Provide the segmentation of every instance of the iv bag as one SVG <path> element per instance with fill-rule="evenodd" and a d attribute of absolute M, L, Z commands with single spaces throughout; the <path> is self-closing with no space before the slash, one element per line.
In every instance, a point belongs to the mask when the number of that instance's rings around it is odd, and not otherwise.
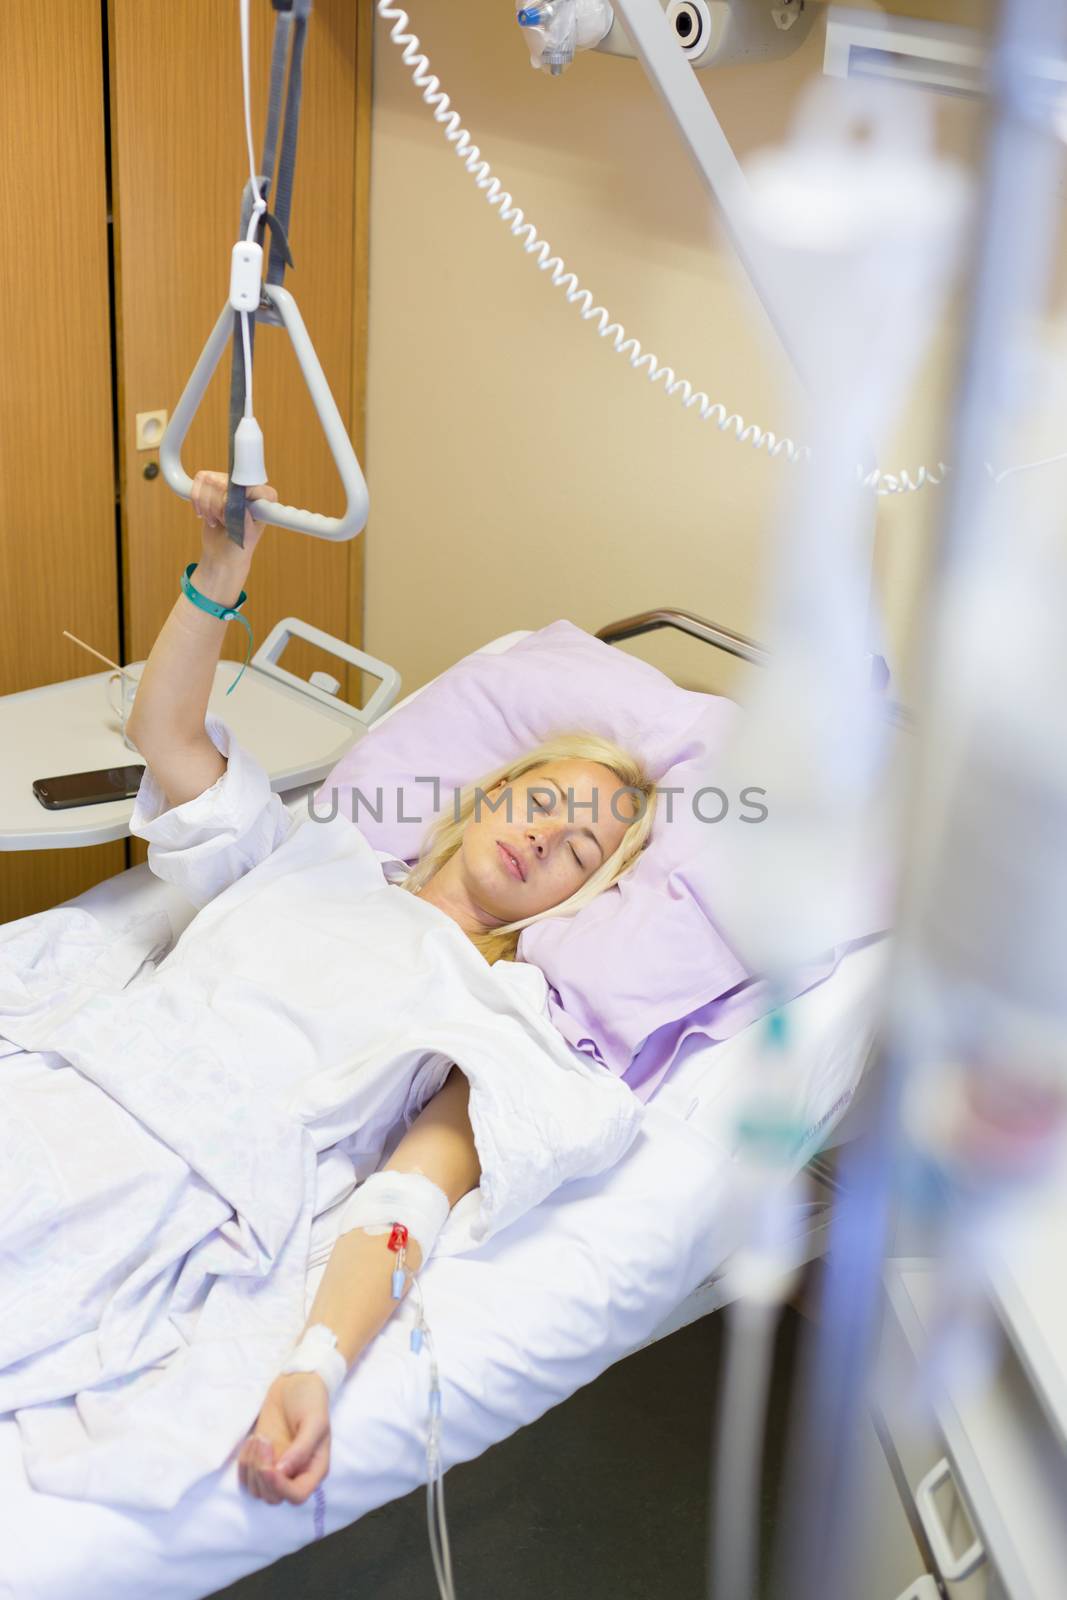
<path fill-rule="evenodd" d="M 935 157 L 928 107 L 875 85 L 818 85 L 802 105 L 793 140 L 782 150 L 760 153 L 748 165 L 752 188 L 749 247 L 764 257 L 776 280 L 792 284 L 786 338 L 810 393 L 814 460 L 792 475 L 770 542 L 763 620 L 758 630 L 772 657 L 754 679 L 719 781 L 725 787 L 763 786 L 767 816 L 758 826 L 732 834 L 720 865 L 723 925 L 743 961 L 771 978 L 833 946 L 886 928 L 893 901 L 892 821 L 896 796 L 885 710 L 870 687 L 870 596 L 875 498 L 861 483 L 871 445 L 893 417 L 920 356 L 956 258 L 968 189 L 962 170 Z M 871 137 L 858 143 L 856 124 L 863 124 Z"/>

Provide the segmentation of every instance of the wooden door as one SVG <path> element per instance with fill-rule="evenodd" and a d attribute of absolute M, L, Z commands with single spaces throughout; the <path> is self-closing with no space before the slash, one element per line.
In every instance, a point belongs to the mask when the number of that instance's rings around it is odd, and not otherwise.
<path fill-rule="evenodd" d="M 158 452 L 136 449 L 136 414 L 173 407 L 226 298 L 231 248 L 236 239 L 242 189 L 247 177 L 236 0 L 182 0 L 181 5 L 110 0 L 112 132 L 118 262 L 119 459 L 122 489 L 124 598 L 128 660 L 146 656 L 177 594 L 180 572 L 199 555 L 199 523 L 152 471 Z M 295 266 L 287 275 L 342 415 L 362 453 L 367 254 L 365 198 L 369 171 L 371 5 L 350 0 L 315 0 L 306 46 L 303 103 L 290 237 Z M 356 644 L 361 638 L 363 537 L 338 545 L 269 528 L 257 550 L 246 609 L 258 643 L 281 616 L 294 614 Z M 255 410 L 264 432 L 268 475 L 285 501 L 336 515 L 344 495 L 285 333 L 260 325 L 256 339 Z M 227 468 L 228 355 L 223 360 L 185 443 L 186 467 Z M 265 110 L 274 14 L 267 0 L 253 4 L 253 128 L 258 156 Z M 304 676 L 320 665 L 342 680 L 342 693 L 359 701 L 357 675 L 297 641 L 287 649 L 283 665 Z M 235 623 L 223 647 L 224 658 L 243 659 L 246 635 Z M 144 847 L 132 840 L 133 859 L 141 859 Z"/>
<path fill-rule="evenodd" d="M 120 646 L 111 372 L 103 43 L 100 6 L 81 0 L 21 0 L 0 7 L 0 210 L 3 221 L 0 278 L 3 294 L 3 354 L 0 360 L 0 693 L 5 694 L 104 670 L 61 635 L 65 627 L 116 660 Z M 95 848 L 0 853 L 0 923 L 54 905 L 125 866 L 125 846 L 122 841 Z M 55 771 L 65 771 L 63 751 L 56 751 Z"/>

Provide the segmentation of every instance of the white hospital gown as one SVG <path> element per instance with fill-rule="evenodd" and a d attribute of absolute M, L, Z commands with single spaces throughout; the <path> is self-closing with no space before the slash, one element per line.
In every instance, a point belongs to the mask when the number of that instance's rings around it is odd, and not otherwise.
<path fill-rule="evenodd" d="M 255 762 L 213 717 L 206 727 L 229 764 L 216 785 L 171 811 L 146 771 L 130 830 L 149 841 L 149 865 L 201 908 L 170 953 L 165 916 L 141 916 L 114 938 L 84 908 L 64 907 L 0 927 L 0 1177 L 0 1412 L 17 1412 L 28 1477 L 41 1490 L 135 1506 L 166 1507 L 230 1455 L 256 1416 L 266 1388 L 303 1323 L 307 1260 L 338 1201 L 371 1171 L 457 1061 L 471 1083 L 470 1112 L 482 1168 L 481 1186 L 451 1216 L 439 1246 L 465 1250 L 488 1237 L 571 1177 L 592 1176 L 614 1163 L 635 1137 L 642 1108 L 624 1085 L 564 1043 L 546 1018 L 542 975 L 509 963 L 489 967 L 455 923 L 437 908 L 394 887 L 403 865 L 378 856 L 350 819 L 292 819 Z"/>

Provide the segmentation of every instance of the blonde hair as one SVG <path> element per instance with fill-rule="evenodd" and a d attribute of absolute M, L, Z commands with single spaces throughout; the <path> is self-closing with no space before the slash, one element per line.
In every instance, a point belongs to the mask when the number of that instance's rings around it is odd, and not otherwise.
<path fill-rule="evenodd" d="M 468 936 L 490 964 L 500 959 L 515 960 L 521 929 L 551 917 L 572 917 L 631 868 L 651 838 L 656 792 L 655 784 L 638 760 L 610 739 L 583 731 L 557 734 L 460 791 L 456 805 L 432 827 L 417 862 L 401 886 L 416 895 L 460 847 L 479 795 L 484 796 L 500 783 L 510 784 L 532 769 L 550 761 L 578 759 L 597 763 L 612 771 L 637 802 L 637 810 L 617 848 L 572 895 L 558 905 L 502 927 Z"/>

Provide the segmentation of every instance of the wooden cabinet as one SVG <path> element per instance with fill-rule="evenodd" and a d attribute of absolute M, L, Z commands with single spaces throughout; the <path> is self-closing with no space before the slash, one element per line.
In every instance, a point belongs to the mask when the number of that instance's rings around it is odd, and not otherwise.
<path fill-rule="evenodd" d="M 4 582 L 0 694 L 100 669 L 61 635 L 66 626 L 115 659 L 143 659 L 176 596 L 181 569 L 199 554 L 198 523 L 154 471 L 158 451 L 137 449 L 136 414 L 172 408 L 225 299 L 246 166 L 237 5 L 211 0 L 110 0 L 105 10 L 84 0 L 14 0 L 0 10 L 0 112 L 8 157 L 0 166 L 8 233 L 3 246 L 7 350 L 0 376 L 0 578 Z M 294 267 L 287 276 L 343 416 L 362 454 L 370 115 L 371 7 L 362 0 L 317 0 L 309 26 L 291 236 Z M 363 538 L 338 545 L 269 529 L 257 551 L 246 610 L 258 642 L 283 615 L 295 614 L 357 644 L 361 638 Z M 265 435 L 268 472 L 284 500 L 334 514 L 344 505 L 335 470 L 284 332 L 261 326 L 256 343 L 255 406 Z M 5 920 L 57 902 L 144 855 L 138 840 L 94 849 L 0 854 L 0 917 Z M 228 361 L 224 359 L 185 444 L 186 465 L 226 468 Z M 253 131 L 261 137 L 274 15 L 268 0 L 253 3 Z M 297 642 L 284 664 L 304 676 L 320 665 L 341 676 L 337 662 Z M 246 635 L 234 624 L 222 653 L 242 660 Z M 356 676 L 340 692 L 359 698 Z"/>
<path fill-rule="evenodd" d="M 0 363 L 0 693 L 9 693 L 99 669 L 61 634 L 67 626 L 116 660 L 120 641 L 109 292 L 106 134 L 101 7 L 78 0 L 13 0 L 0 8 L 0 213 L 4 219 L 0 252 L 3 330 Z M 120 842 L 84 850 L 0 854 L 0 921 L 55 903 L 124 867 L 124 846 Z"/>

